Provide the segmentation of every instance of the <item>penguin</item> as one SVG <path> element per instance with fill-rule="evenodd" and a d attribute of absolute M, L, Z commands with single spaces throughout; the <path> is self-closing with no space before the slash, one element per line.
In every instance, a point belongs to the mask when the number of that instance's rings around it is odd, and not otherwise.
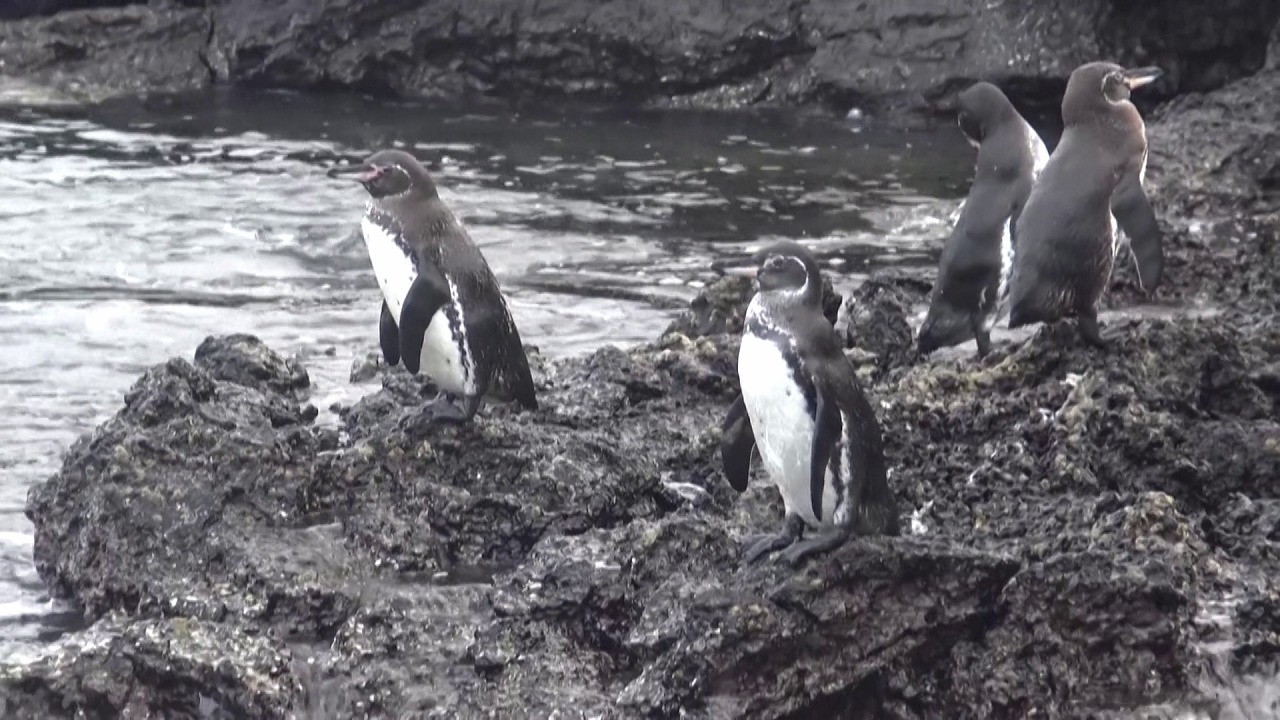
<path fill-rule="evenodd" d="M 380 345 L 385 362 L 395 367 L 401 360 L 412 375 L 424 371 L 440 390 L 438 396 L 424 408 L 422 418 L 429 422 L 471 422 L 485 398 L 516 402 L 527 410 L 537 410 L 536 393 L 521 339 L 494 274 L 464 227 L 440 198 L 435 183 L 419 162 L 407 152 L 390 149 L 376 152 L 359 165 L 332 169 L 330 175 L 353 174 L 370 196 L 361 224 L 361 231 L 383 299 L 379 323 Z"/>
<path fill-rule="evenodd" d="M 824 317 L 821 306 L 822 278 L 816 260 L 806 248 L 791 241 L 767 247 L 757 270 L 758 289 L 747 309 L 738 361 L 740 391 L 722 422 L 721 453 L 723 472 L 736 492 L 746 491 L 752 450 L 757 448 L 764 466 L 782 496 L 786 514 L 781 531 L 749 538 L 743 562 L 750 564 L 777 550 L 793 566 L 808 557 L 840 547 L 851 535 L 900 533 L 894 498 L 888 486 L 880 425 L 830 322 Z M 801 539 L 808 530 L 813 536 Z"/>
<path fill-rule="evenodd" d="M 990 331 L 1004 312 L 1015 249 L 1017 219 L 1035 182 L 1050 156 L 1038 134 L 1015 109 L 1003 92 L 990 82 L 978 82 L 959 94 L 958 124 L 969 142 L 978 149 L 974 180 L 941 255 L 927 315 L 917 335 L 917 352 L 922 355 L 975 338 L 980 360 L 990 352 Z"/>
<path fill-rule="evenodd" d="M 1147 253 L 1154 217 L 1141 186 L 1146 155 L 1146 141 L 1139 112 L 1129 100 L 1131 91 L 1158 78 L 1163 72 L 1155 67 L 1128 69 L 1109 62 L 1090 62 L 1075 69 L 1070 76 L 1061 106 L 1065 131 L 1034 187 L 1017 222 L 1018 238 L 1009 292 L 1009 328 L 1074 316 L 1082 339 L 1099 349 L 1109 344 L 1098 328 L 1096 305 L 1110 278 L 1118 248 L 1117 225 L 1130 227 L 1141 276 L 1154 283 L 1156 270 Z"/>

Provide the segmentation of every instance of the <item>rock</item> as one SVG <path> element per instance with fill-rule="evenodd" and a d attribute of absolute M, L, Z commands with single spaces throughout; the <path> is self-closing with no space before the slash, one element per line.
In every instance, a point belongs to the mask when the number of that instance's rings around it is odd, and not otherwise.
<path fill-rule="evenodd" d="M 24 0 L 7 17 L 44 14 L 79 6 L 97 7 L 7 23 L 0 31 L 0 58 L 6 74 L 35 75 L 55 85 L 77 87 L 94 96 L 152 90 L 190 89 L 214 83 L 299 90 L 342 90 L 396 97 L 569 97 L 691 106 L 816 105 L 906 119 L 953 112 L 956 92 L 980 78 L 997 82 L 1021 105 L 1056 126 L 1062 85 L 1074 66 L 1099 57 L 1164 67 L 1168 77 L 1146 96 L 1154 100 L 1180 92 L 1212 89 L 1263 67 L 1280 6 L 1233 0 L 1208 7 L 1189 1 L 1151 9 L 1118 0 L 1057 4 L 1022 0 L 1000 5 L 938 0 L 919 2 L 853 3 L 824 0 L 737 3 L 713 7 L 685 0 L 655 2 L 551 0 L 533 5 L 514 0 L 478 3 L 455 0 L 418 4 L 389 0 L 320 0 L 308 3 L 262 3 L 257 0 L 196 0 L 156 7 L 105 0 Z"/>
<path fill-rule="evenodd" d="M 190 90 L 208 85 L 211 77 L 207 59 L 210 22 L 206 12 L 195 8 L 132 5 L 124 7 L 65 12 L 46 17 L 0 23 L 0 76 L 17 77 L 42 83 L 82 100 L 95 101 L 117 96 L 129 96 Z"/>
<path fill-rule="evenodd" d="M 666 329 L 666 333 L 680 333 L 689 337 L 699 337 L 725 334 L 740 335 L 743 327 L 745 308 L 755 292 L 754 278 L 744 276 L 730 275 L 715 282 L 700 291 L 691 303 L 689 308 L 681 312 Z"/>
<path fill-rule="evenodd" d="M 194 359 L 196 365 L 209 371 L 213 378 L 266 392 L 272 391 L 299 399 L 305 398 L 310 386 L 309 375 L 296 360 L 286 360 L 278 356 L 256 337 L 242 334 L 227 336 L 209 337 L 196 349 Z"/>
<path fill-rule="evenodd" d="M 380 350 L 367 351 L 363 356 L 357 356 L 353 359 L 348 380 L 352 383 L 361 383 L 379 376 L 390 369 L 386 364 Z"/>
<path fill-rule="evenodd" d="M 586 713 L 769 717 L 873 711 L 920 718 L 919 708 L 950 707 L 969 715 L 1020 716 L 1034 706 L 1056 718 L 1194 693 L 1201 668 L 1193 629 L 1196 606 L 1254 561 L 1239 548 L 1276 547 L 1238 499 L 1275 497 L 1268 482 L 1280 469 L 1263 444 L 1277 424 L 1256 412 L 1243 386 L 1230 402 L 1196 395 L 1209 356 L 1239 385 L 1253 382 L 1277 331 L 1251 335 L 1210 320 L 1138 323 L 1111 354 L 1077 345 L 1070 327 L 1047 327 L 991 368 L 964 362 L 890 367 L 874 385 L 896 491 L 912 510 L 916 537 L 857 540 L 795 572 L 776 564 L 738 569 L 743 535 L 781 521 L 775 492 L 758 472 L 746 496 L 731 494 L 716 470 L 716 426 L 733 389 L 731 337 L 668 336 L 664 343 L 547 363 L 545 407 L 536 414 L 489 410 L 475 426 L 405 435 L 397 421 L 423 399 L 391 382 L 345 416 L 346 434 L 275 419 L 296 411 L 290 365 L 242 337 L 207 340 L 199 367 L 177 359 L 151 370 L 128 395 L 123 411 L 70 451 L 61 473 L 30 493 L 39 570 L 56 589 L 82 603 L 103 643 L 130 643 L 158 611 L 238 644 L 271 634 L 290 646 L 267 653 L 278 687 L 289 687 L 289 708 L 324 706 L 340 716 L 441 713 L 462 718 L 511 713 L 545 716 L 571 708 Z M 181 662 L 169 671 L 234 713 L 247 702 L 198 668 Z M 44 708 L 44 691 L 24 680 L 6 686 L 18 708 Z M 1262 653 L 1266 635 L 1250 634 L 1241 652 Z M 183 637 L 171 637 L 166 652 L 194 654 Z M 233 677 L 248 677 L 240 655 L 231 654 Z M 67 672 L 99 673 L 88 659 Z M 72 708 L 89 702 L 63 693 Z"/>
<path fill-rule="evenodd" d="M 230 718 L 237 717 L 282 717 L 296 692 L 288 664 L 288 653 L 279 642 L 261 636 L 249 636 L 228 625 L 184 618 L 128 620 L 120 615 L 104 618 L 85 631 L 43 647 L 35 656 L 14 659 L 0 669 L 0 714 L 13 720 L 40 720 L 65 716 L 72 707 L 94 717 Z"/>
<path fill-rule="evenodd" d="M 880 371 L 905 363 L 915 355 L 913 332 L 908 319 L 911 313 L 911 306 L 918 298 L 899 284 L 893 276 L 878 274 L 867 279 L 854 290 L 845 306 L 847 320 L 846 331 L 846 347 L 855 348 Z"/>

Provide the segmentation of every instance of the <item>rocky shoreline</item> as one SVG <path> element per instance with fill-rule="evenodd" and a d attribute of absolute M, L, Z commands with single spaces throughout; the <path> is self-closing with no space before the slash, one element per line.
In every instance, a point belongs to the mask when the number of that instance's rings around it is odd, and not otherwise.
<path fill-rule="evenodd" d="M 1173 318 L 1117 319 L 1125 338 L 1106 354 L 1082 346 L 1069 325 L 1046 327 L 976 363 L 968 351 L 923 362 L 911 358 L 908 314 L 928 289 L 888 274 L 849 290 L 839 322 L 880 415 L 905 537 L 859 540 L 794 572 L 781 565 L 738 568 L 740 535 L 778 523 L 778 495 L 759 474 L 744 497 L 730 491 L 717 468 L 718 423 L 735 391 L 737 335 L 749 284 L 738 277 L 713 286 L 653 344 L 554 362 L 532 357 L 543 408 L 522 415 L 494 407 L 474 426 L 407 435 L 397 422 L 433 393 L 416 380 L 371 360 L 352 375 L 380 378 L 382 388 L 342 411 L 338 428 L 316 425 L 306 369 L 247 336 L 211 337 L 188 359 L 172 358 L 139 378 L 118 414 L 71 448 L 59 473 L 29 493 L 37 568 L 56 593 L 79 602 L 91 624 L 29 659 L 0 665 L 0 714 L 13 718 L 148 716 L 175 718 L 286 717 L 943 717 L 1000 718 L 1173 717 L 1167 708 L 1221 704 L 1224 719 L 1275 714 L 1280 668 L 1280 389 L 1275 118 L 1280 108 L 1280 68 L 1272 66 L 1209 94 L 1181 96 L 1152 117 L 1150 186 L 1167 240 L 1167 273 L 1161 301 L 1184 308 Z M 1118 309 L 1137 303 L 1132 270 L 1119 269 L 1107 302 Z M 1245 698 L 1252 677 L 1264 691 Z"/>
<path fill-rule="evenodd" d="M 1145 5 L 1111 0 L 1059 3 L 1023 0 L 982 3 L 942 0 L 918 2 L 763 1 L 709 5 L 699 0 L 572 0 L 408 3 L 397 0 L 319 0 L 288 3 L 253 0 L 15 0 L 0 10 L 0 76 L 37 82 L 81 100 L 226 86 L 323 92 L 338 91 L 402 98 L 487 96 L 517 99 L 557 97 L 681 106 L 810 105 L 903 123 L 952 116 L 956 93 L 980 78 L 997 82 L 1023 110 L 1054 126 L 1067 75 L 1080 63 L 1101 57 L 1132 65 L 1160 64 L 1167 76 L 1134 101 L 1153 103 L 1180 93 L 1210 90 L 1259 70 L 1266 58 L 1269 36 L 1280 17 L 1280 5 L 1236 0 L 1208 4 L 1186 0 Z"/>
<path fill-rule="evenodd" d="M 1179 88 L 1222 87 L 1181 95 L 1148 116 L 1151 194 L 1166 237 L 1166 277 L 1155 305 L 1177 306 L 1169 317 L 1113 318 L 1125 335 L 1108 353 L 1082 346 L 1069 325 L 1040 328 L 1025 342 L 1002 341 L 983 364 L 964 350 L 922 362 L 911 357 L 909 317 L 929 288 L 892 274 L 847 289 L 839 323 L 879 414 L 906 535 L 857 541 L 794 572 L 780 565 L 739 568 L 740 536 L 778 523 L 781 502 L 762 475 L 738 497 L 718 473 L 718 423 L 736 389 L 735 358 L 748 281 L 733 277 L 711 288 L 653 344 L 559 361 L 531 358 L 543 408 L 532 414 L 491 407 L 475 426 L 406 434 L 398 420 L 434 393 L 415 379 L 370 360 L 352 371 L 383 385 L 341 412 L 337 428 L 317 424 L 305 368 L 248 336 L 210 337 L 193 354 L 154 366 L 128 392 L 121 412 L 70 448 L 60 472 L 29 493 L 37 569 L 56 594 L 78 602 L 90 623 L 30 657 L 0 664 L 0 714 L 6 718 L 89 717 L 781 717 L 996 718 L 1167 717 L 1190 705 L 1239 720 L 1280 714 L 1280 312 L 1277 230 L 1280 225 L 1280 42 L 1274 33 L 1267 65 L 1244 78 L 1251 40 L 1212 74 L 1171 63 Z M 252 84 L 365 89 L 352 68 L 393 68 L 357 54 L 379 35 L 359 35 L 347 50 L 323 29 L 354 12 L 368 27 L 409 11 L 392 2 L 321 1 L 287 47 L 282 32 L 255 16 L 237 3 L 140 5 L 0 23 L 5 72 L 48 72 L 121 91 L 179 89 L 226 77 Z M 767 97 L 786 103 L 861 96 L 813 68 L 804 87 L 771 79 Z M 586 82 L 553 47 L 515 43 L 509 62 L 547 54 L 536 82 Z M 1119 268 L 1105 304 L 1118 312 L 1142 302 L 1130 267 Z M 872 97 L 913 96 L 987 65 L 958 63 L 953 79 L 924 78 Z M 410 62 L 393 75 L 427 85 L 475 77 L 474 67 L 435 77 Z M 1236 25 L 1222 23 L 1183 54 L 1211 56 Z M 108 57 L 139 61 L 139 76 L 119 79 L 109 61 L 85 81 L 87 66 Z M 713 73 L 714 57 L 678 54 L 694 73 Z M 83 31 L 90 17 L 97 30 L 63 47 L 49 38 Z M 1070 70 L 1047 59 L 1030 83 Z M 446 4 L 462 31 L 468 8 Z M 239 8 L 245 30 L 219 17 Z M 165 45 L 180 25 L 186 45 Z"/>

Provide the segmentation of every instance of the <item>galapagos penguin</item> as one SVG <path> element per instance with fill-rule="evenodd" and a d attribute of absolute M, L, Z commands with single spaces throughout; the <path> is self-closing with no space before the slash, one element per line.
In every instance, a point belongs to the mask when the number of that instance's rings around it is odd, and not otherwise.
<path fill-rule="evenodd" d="M 880 425 L 833 328 L 821 310 L 822 279 L 816 260 L 805 247 L 788 241 L 765 249 L 757 275 L 759 289 L 748 306 L 738 361 L 741 390 L 722 423 L 721 454 L 724 472 L 733 489 L 743 493 L 747 486 L 752 449 L 757 449 L 768 473 L 782 496 L 786 514 L 782 530 L 750 539 L 744 560 L 749 564 L 779 549 L 790 564 L 838 547 L 854 534 L 899 534 L 895 502 L 887 481 Z"/>
<path fill-rule="evenodd" d="M 978 148 L 974 179 L 940 259 L 937 277 L 931 293 L 929 310 L 917 336 L 917 352 L 922 355 L 975 338 L 979 359 L 990 351 L 990 331 L 1004 312 L 1015 249 L 1017 220 L 1034 183 L 1048 160 L 1048 150 L 1034 129 L 1023 119 L 1000 89 L 988 82 L 979 82 L 959 94 L 958 124 L 971 144 Z"/>
<path fill-rule="evenodd" d="M 535 389 L 521 339 L 494 274 L 466 230 L 440 198 L 435 183 L 419 162 L 407 152 L 392 149 L 375 152 L 359 165 L 331 170 L 329 175 L 354 174 L 370 196 L 360 228 L 383 299 L 379 324 L 381 349 L 387 364 L 394 366 L 401 361 L 413 375 L 423 370 L 441 391 L 425 408 L 420 417 L 428 422 L 471 422 L 485 397 L 505 401 L 513 399 L 528 411 L 538 408 Z M 454 403 L 454 397 L 462 399 L 462 409 Z"/>
<path fill-rule="evenodd" d="M 1074 316 L 1082 339 L 1096 347 L 1105 347 L 1108 340 L 1102 336 L 1097 322 L 1096 305 L 1110 277 L 1118 247 L 1116 224 L 1133 228 L 1140 274 L 1155 280 L 1150 272 L 1142 272 L 1143 262 L 1144 217 L 1154 218 L 1140 184 L 1147 145 L 1138 111 L 1129 100 L 1131 90 L 1159 78 L 1161 71 L 1154 67 L 1127 69 L 1109 62 L 1093 62 L 1080 66 L 1071 74 L 1062 103 L 1063 135 L 1031 192 L 1017 223 L 1018 238 L 1010 287 L 1009 328 Z M 1126 180 L 1131 177 L 1139 181 L 1136 194 Z M 1120 203 L 1113 206 L 1118 191 Z"/>

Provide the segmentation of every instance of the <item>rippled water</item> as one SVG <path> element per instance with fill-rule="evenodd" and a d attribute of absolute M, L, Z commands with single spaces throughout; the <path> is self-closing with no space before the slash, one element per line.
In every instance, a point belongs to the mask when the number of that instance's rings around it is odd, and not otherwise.
<path fill-rule="evenodd" d="M 351 360 L 375 346 L 379 298 L 356 227 L 366 197 L 352 181 L 327 178 L 324 171 L 340 158 L 358 159 L 375 147 L 402 143 L 432 166 L 446 199 L 469 227 L 503 284 L 525 341 L 554 356 L 586 352 L 605 343 L 629 344 L 652 339 L 722 264 L 737 264 L 771 238 L 805 239 L 847 277 L 886 263 L 931 264 L 971 170 L 972 154 L 958 132 L 910 135 L 856 128 L 836 120 L 792 115 L 630 111 L 586 108 L 437 107 L 267 94 L 223 94 L 178 100 L 123 103 L 87 110 L 0 106 L 0 393 L 5 411 L 0 417 L 0 657 L 17 644 L 36 642 L 75 614 L 50 602 L 31 564 L 32 529 L 23 512 L 28 486 L 53 474 L 67 445 L 119 409 L 124 392 L 144 369 L 175 355 L 189 357 L 204 336 L 251 331 L 282 352 L 300 354 L 313 377 L 313 401 L 321 409 L 375 389 L 347 382 Z"/>

